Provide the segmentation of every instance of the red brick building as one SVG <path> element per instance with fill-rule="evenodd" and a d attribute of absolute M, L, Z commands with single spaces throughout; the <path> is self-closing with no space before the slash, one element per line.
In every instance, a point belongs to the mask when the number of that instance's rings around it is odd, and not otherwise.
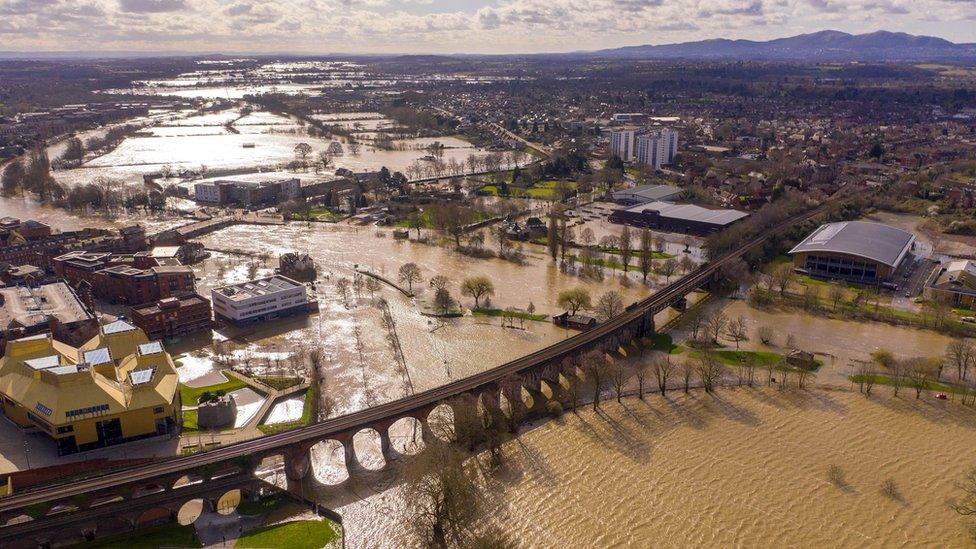
<path fill-rule="evenodd" d="M 191 293 L 175 297 L 169 297 L 150 303 L 133 307 L 131 311 L 131 319 L 134 325 L 142 329 L 151 340 L 186 336 L 194 333 L 211 330 L 213 324 L 211 302 L 207 299 L 195 293 Z"/>

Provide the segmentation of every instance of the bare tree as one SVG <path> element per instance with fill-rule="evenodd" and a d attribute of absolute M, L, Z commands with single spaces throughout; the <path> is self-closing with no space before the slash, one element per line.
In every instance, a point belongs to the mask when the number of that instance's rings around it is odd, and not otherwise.
<path fill-rule="evenodd" d="M 728 318 L 723 312 L 718 312 L 711 315 L 706 320 L 704 328 L 708 336 L 711 343 L 717 344 L 719 341 L 719 337 L 724 331 L 728 323 Z"/>
<path fill-rule="evenodd" d="M 662 396 L 666 394 L 668 382 L 673 372 L 673 365 L 670 354 L 664 353 L 653 358 L 653 368 L 659 391 Z M 685 392 L 687 392 L 687 388 L 689 381 L 686 376 L 685 385 Z"/>
<path fill-rule="evenodd" d="M 906 371 L 909 381 L 910 386 L 915 390 L 917 399 L 920 398 L 922 392 L 927 388 L 931 375 L 932 370 L 931 365 L 926 359 L 920 358 L 909 359 L 906 365 Z"/>
<path fill-rule="evenodd" d="M 785 296 L 785 294 L 789 289 L 796 277 L 792 264 L 782 264 L 773 269 L 771 276 L 772 282 L 779 292 L 781 296 Z"/>
<path fill-rule="evenodd" d="M 365 288 L 370 294 L 371 301 L 374 297 L 375 293 L 381 289 L 381 285 L 379 281 L 372 277 L 367 277 L 365 283 Z"/>
<path fill-rule="evenodd" d="M 609 379 L 609 364 L 603 352 L 598 350 L 593 350 L 584 355 L 582 364 L 585 377 L 592 387 L 593 391 L 593 410 L 599 409 L 600 396 L 606 385 Z"/>
<path fill-rule="evenodd" d="M 410 262 L 403 265 L 399 268 L 398 275 L 399 281 L 408 283 L 408 290 L 412 292 L 412 284 L 422 280 L 422 274 L 419 267 L 416 263 Z"/>
<path fill-rule="evenodd" d="M 950 508 L 961 516 L 970 517 L 976 516 L 976 466 L 966 472 L 961 481 L 955 483 L 955 488 L 963 493 L 960 497 L 949 500 L 948 504 Z M 976 542 L 976 524 L 970 525 L 970 536 Z"/>
<path fill-rule="evenodd" d="M 621 364 L 614 362 L 609 365 L 609 376 L 614 388 L 617 402 L 620 403 L 624 386 L 629 377 L 627 368 L 626 368 Z"/>
<path fill-rule="evenodd" d="M 430 286 L 438 290 L 443 289 L 447 289 L 449 285 L 450 281 L 446 276 L 442 275 L 436 275 L 430 279 Z"/>
<path fill-rule="evenodd" d="M 633 248 L 631 232 L 628 226 L 624 225 L 618 241 L 621 258 L 621 262 L 625 273 L 627 272 L 631 260 Z"/>
<path fill-rule="evenodd" d="M 644 388 L 647 377 L 651 369 L 651 363 L 642 360 L 633 366 L 633 371 L 638 383 L 638 397 L 643 400 L 644 398 Z"/>
<path fill-rule="evenodd" d="M 639 265 L 642 276 L 645 284 L 648 276 L 652 269 L 653 263 L 652 237 L 650 231 L 646 228 L 641 230 L 639 242 Z"/>
<path fill-rule="evenodd" d="M 764 325 L 757 328 L 757 336 L 761 343 L 768 346 L 772 344 L 775 333 L 769 326 Z"/>
<path fill-rule="evenodd" d="M 451 444 L 436 442 L 427 446 L 425 451 L 407 463 L 405 471 L 404 500 L 407 521 L 423 545 L 440 548 L 463 546 L 474 537 L 472 529 L 483 508 L 483 499 L 478 491 L 479 484 L 473 467 L 465 466 L 465 454 Z"/>
<path fill-rule="evenodd" d="M 610 290 L 600 296 L 597 301 L 596 308 L 597 312 L 603 320 L 608 320 L 620 313 L 623 309 L 623 299 L 618 291 Z"/>
<path fill-rule="evenodd" d="M 729 321 L 725 331 L 726 336 L 735 342 L 737 351 L 740 347 L 740 342 L 748 340 L 748 334 L 747 325 L 744 316 L 740 316 Z"/>
<path fill-rule="evenodd" d="M 698 374 L 706 393 L 712 392 L 716 384 L 720 379 L 723 373 L 724 368 L 712 352 L 704 351 L 698 358 L 696 366 L 696 370 Z"/>
<path fill-rule="evenodd" d="M 670 277 L 674 275 L 678 270 L 678 262 L 673 258 L 669 258 L 662 263 L 660 269 L 662 275 L 663 273 L 666 277 L 666 283 L 670 283 Z"/>
<path fill-rule="evenodd" d="M 956 367 L 957 371 L 957 379 L 961 381 L 966 381 L 968 370 L 970 366 L 976 358 L 976 351 L 971 343 L 966 340 L 958 339 L 952 341 L 947 345 L 945 354 L 946 362 Z"/>
<path fill-rule="evenodd" d="M 839 303 L 845 296 L 845 291 L 841 286 L 837 285 L 831 285 L 828 291 L 828 297 L 832 303 L 832 307 L 835 311 Z"/>

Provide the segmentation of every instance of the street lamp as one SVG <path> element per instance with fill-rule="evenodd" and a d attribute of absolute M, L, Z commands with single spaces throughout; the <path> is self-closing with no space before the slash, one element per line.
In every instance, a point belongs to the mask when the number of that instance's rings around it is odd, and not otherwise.
<path fill-rule="evenodd" d="M 24 449 L 26 464 L 28 470 L 31 469 L 29 458 L 29 441 L 26 439 L 24 439 Z"/>

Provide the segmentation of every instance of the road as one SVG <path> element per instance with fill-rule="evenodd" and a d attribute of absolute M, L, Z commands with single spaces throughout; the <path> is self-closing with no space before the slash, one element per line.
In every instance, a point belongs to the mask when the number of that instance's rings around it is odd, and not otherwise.
<path fill-rule="evenodd" d="M 455 396 L 500 382 L 510 376 L 528 371 L 579 350 L 585 349 L 644 317 L 659 312 L 707 282 L 725 265 L 736 260 L 749 251 L 763 244 L 770 235 L 825 212 L 832 203 L 840 200 L 835 197 L 824 202 L 816 208 L 785 221 L 723 256 L 682 277 L 648 298 L 628 306 L 624 312 L 592 329 L 525 356 L 466 378 L 410 396 L 290 431 L 233 444 L 191 456 L 178 456 L 92 478 L 75 481 L 68 480 L 62 485 L 49 486 L 0 499 L 0 514 L 39 503 L 112 488 L 131 483 L 147 481 L 163 476 L 181 474 L 203 466 L 249 456 L 258 456 L 297 444 L 318 442 L 343 433 L 356 432 L 380 421 L 404 416 L 411 412 L 434 406 Z"/>

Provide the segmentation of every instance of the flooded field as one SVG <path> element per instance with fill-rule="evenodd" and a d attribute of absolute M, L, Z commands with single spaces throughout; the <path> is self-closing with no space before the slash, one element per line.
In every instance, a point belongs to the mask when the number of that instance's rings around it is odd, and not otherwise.
<path fill-rule="evenodd" d="M 426 389 L 488 369 L 576 333 L 556 327 L 550 321 L 516 323 L 514 327 L 503 327 L 501 318 L 467 316 L 462 318 L 436 319 L 423 314 L 434 293 L 427 281 L 436 274 L 448 277 L 450 294 L 470 308 L 473 299 L 460 295 L 462 278 L 484 274 L 496 285 L 491 307 L 535 308 L 536 312 L 549 315 L 561 312 L 556 303 L 560 291 L 578 286 L 587 287 L 595 298 L 607 289 L 618 289 L 629 303 L 651 292 L 636 282 L 625 288 L 613 278 L 597 284 L 560 272 L 547 257 L 529 255 L 524 266 L 501 260 L 472 259 L 440 246 L 394 240 L 389 230 L 336 225 L 292 223 L 272 231 L 257 226 L 240 226 L 223 230 L 202 239 L 206 247 L 235 253 L 215 253 L 210 259 L 194 267 L 199 278 L 198 289 L 206 295 L 216 286 L 246 280 L 249 258 L 238 253 L 269 254 L 272 260 L 258 266 L 257 275 L 270 274 L 279 254 L 291 251 L 311 254 L 320 269 L 316 290 L 321 313 L 242 330 L 226 329 L 220 335 L 232 339 L 237 347 L 251 353 L 290 353 L 299 348 L 320 345 L 326 354 L 324 393 L 337 401 L 337 413 L 350 411 Z M 396 280 L 399 267 L 408 261 L 419 265 L 424 281 L 414 285 L 415 298 L 409 298 L 385 284 L 373 297 L 366 292 L 343 299 L 337 289 L 339 278 L 352 278 L 357 267 Z M 406 364 L 406 372 L 396 362 L 377 302 L 381 297 L 387 300 Z"/>
<path fill-rule="evenodd" d="M 465 163 L 469 156 L 482 157 L 491 153 L 454 137 L 432 138 L 398 138 L 387 148 L 379 148 L 370 144 L 377 128 L 391 126 L 394 122 L 386 118 L 360 120 L 336 119 L 335 124 L 349 130 L 365 132 L 355 136 L 365 144 L 358 148 L 349 147 L 350 138 L 338 136 L 326 139 L 310 136 L 295 119 L 267 112 L 254 112 L 245 116 L 238 108 L 223 111 L 164 120 L 139 119 L 139 123 L 152 124 L 138 134 L 128 137 L 113 150 L 88 160 L 78 168 L 53 172 L 57 181 L 67 187 L 89 183 L 101 177 L 111 178 L 133 185 L 142 185 L 144 175 L 167 169 L 175 171 L 188 170 L 253 168 L 257 170 L 281 169 L 296 158 L 295 147 L 300 143 L 308 143 L 313 148 L 308 160 L 312 168 L 296 175 L 307 178 L 315 176 L 319 153 L 326 151 L 335 140 L 343 146 L 343 152 L 332 156 L 333 164 L 327 171 L 331 173 L 342 167 L 356 172 L 376 171 L 385 166 L 392 171 L 406 171 L 413 165 L 424 166 L 425 147 L 437 140 L 444 145 L 442 161 Z M 104 128 L 85 133 L 87 137 L 104 134 Z M 61 154 L 64 143 L 51 147 L 52 153 Z"/>
<path fill-rule="evenodd" d="M 800 311 L 776 312 L 763 311 L 752 307 L 743 301 L 732 301 L 723 311 L 730 318 L 743 317 L 747 322 L 751 339 L 742 345 L 743 349 L 758 350 L 771 350 L 760 343 L 755 334 L 760 325 L 774 328 L 776 336 L 772 343 L 782 352 L 788 338 L 793 338 L 797 348 L 818 354 L 825 364 L 817 374 L 817 382 L 835 385 L 850 385 L 847 377 L 853 373 L 856 361 L 871 361 L 871 353 L 883 349 L 890 351 L 900 358 L 942 356 L 951 338 L 933 331 L 891 325 L 878 322 L 855 322 L 816 316 Z"/>
<path fill-rule="evenodd" d="M 505 446 L 506 464 L 493 477 L 485 494 L 490 511 L 489 525 L 518 547 L 681 547 L 698 546 L 795 547 L 970 546 L 964 520 L 946 506 L 946 499 L 957 494 L 952 484 L 971 466 L 976 443 L 976 411 L 954 403 L 882 396 L 870 399 L 844 391 L 784 392 L 765 390 L 722 390 L 714 397 L 699 393 L 606 403 L 597 414 L 588 408 L 534 428 Z M 345 520 L 348 547 L 390 548 L 414 544 L 404 532 L 399 487 L 376 493 L 387 486 L 357 487 L 353 502 L 338 507 Z M 880 487 L 889 478 L 895 486 L 894 496 L 884 495 Z M 840 482 L 830 481 L 829 467 L 839 467 Z"/>

